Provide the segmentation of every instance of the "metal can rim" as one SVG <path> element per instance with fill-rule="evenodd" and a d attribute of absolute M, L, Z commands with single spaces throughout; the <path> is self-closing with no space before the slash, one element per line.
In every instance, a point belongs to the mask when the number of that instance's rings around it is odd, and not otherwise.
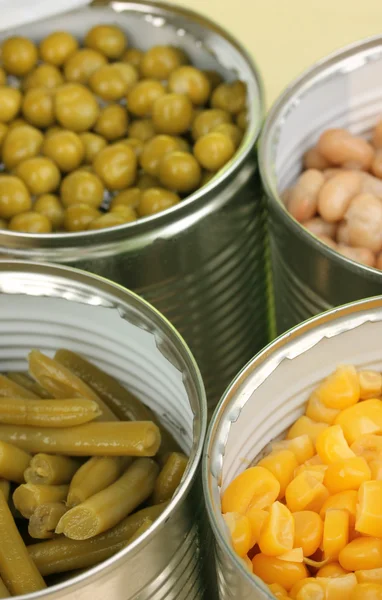
<path fill-rule="evenodd" d="M 35 593 L 23 595 L 22 598 L 26 600 L 33 600 L 37 598 L 42 598 L 56 591 L 60 591 L 81 583 L 110 567 L 117 561 L 126 559 L 145 543 L 148 538 L 163 528 L 167 520 L 183 501 L 195 479 L 201 460 L 207 425 L 207 402 L 205 388 L 199 368 L 191 351 L 181 335 L 165 316 L 149 303 L 137 294 L 116 283 L 110 281 L 103 277 L 74 268 L 49 263 L 29 262 L 18 260 L 6 260 L 0 259 L 0 274 L 6 272 L 23 272 L 29 275 L 33 274 L 47 276 L 51 275 L 75 281 L 89 287 L 96 287 L 99 292 L 116 298 L 121 304 L 126 303 L 126 299 L 133 301 L 134 307 L 140 309 L 146 315 L 154 316 L 156 323 L 162 326 L 181 352 L 190 370 L 196 388 L 200 410 L 200 425 L 199 438 L 190 456 L 188 472 L 174 498 L 172 498 L 167 507 L 150 528 L 126 548 L 120 551 L 110 558 L 74 577 L 66 581 Z M 0 289 L 0 294 L 10 294 L 19 292 L 7 292 Z"/>
<path fill-rule="evenodd" d="M 269 146 L 274 144 L 272 130 L 276 122 L 285 117 L 290 109 L 296 95 L 302 96 L 315 83 L 323 79 L 330 68 L 336 66 L 338 62 L 350 59 L 360 51 L 373 51 L 378 47 L 382 48 L 382 35 L 378 34 L 369 38 L 356 41 L 341 48 L 324 57 L 306 69 L 289 84 L 285 88 L 272 106 L 266 118 L 259 140 L 258 151 L 259 171 L 268 201 L 272 207 L 284 221 L 287 226 L 292 230 L 293 235 L 297 236 L 304 242 L 313 246 L 316 251 L 320 251 L 326 258 L 334 262 L 339 266 L 346 264 L 350 271 L 358 274 L 366 272 L 371 279 L 380 283 L 381 271 L 373 267 L 366 266 L 340 254 L 328 246 L 304 227 L 288 212 L 279 195 L 273 170 L 275 166 L 268 161 L 269 151 Z"/>
<path fill-rule="evenodd" d="M 119 233 L 119 239 L 125 239 L 130 232 L 132 236 L 143 233 L 145 229 L 150 229 L 155 224 L 165 225 L 171 223 L 184 216 L 188 209 L 196 204 L 200 206 L 203 199 L 212 192 L 216 192 L 225 185 L 228 179 L 234 176 L 252 151 L 259 137 L 265 111 L 265 102 L 264 85 L 256 62 L 244 46 L 222 26 L 195 11 L 185 8 L 177 4 L 170 4 L 166 2 L 151 2 L 147 0 L 120 0 L 116 2 L 112 0 L 102 0 L 98 2 L 94 0 L 88 8 L 99 8 L 111 6 L 114 11 L 118 5 L 118 12 L 124 12 L 130 9 L 136 12 L 148 13 L 149 9 L 168 14 L 174 12 L 180 16 L 188 17 L 225 38 L 232 45 L 237 49 L 244 58 L 251 71 L 253 78 L 257 85 L 259 102 L 258 113 L 248 127 L 241 145 L 232 158 L 222 170 L 215 182 L 214 178 L 200 189 L 194 192 L 179 204 L 164 211 L 151 216 L 140 218 L 139 220 L 103 230 L 47 234 L 38 234 L 4 231 L 0 231 L 0 239 L 22 240 L 27 242 L 46 241 L 55 240 L 55 246 L 66 247 L 65 240 L 70 243 L 81 242 L 85 244 L 94 243 L 106 243 L 110 241 L 114 241 Z"/>
<path fill-rule="evenodd" d="M 360 316 L 354 326 L 355 327 L 371 320 L 369 312 L 374 309 L 382 310 L 382 295 L 356 301 L 339 306 L 318 315 L 312 317 L 293 327 L 272 341 L 253 357 L 241 370 L 227 388 L 215 410 L 207 430 L 202 459 L 202 478 L 204 499 L 207 513 L 215 538 L 224 551 L 248 582 L 272 600 L 274 596 L 258 584 L 254 575 L 248 571 L 239 557 L 233 550 L 223 532 L 224 525 L 220 511 L 217 515 L 212 501 L 210 464 L 221 426 L 225 423 L 225 416 L 229 405 L 235 406 L 239 411 L 243 400 L 239 397 L 235 399 L 235 395 L 251 373 L 262 367 L 275 352 L 280 350 L 292 341 L 296 341 L 301 336 L 319 327 L 327 325 L 326 329 L 330 330 L 334 323 L 341 318 L 359 313 L 368 312 L 364 316 Z M 317 337 L 315 343 L 327 335 L 328 331 L 323 329 Z M 257 382 L 256 389 L 267 377 L 266 372 L 264 377 Z M 341 333 L 341 328 L 335 334 Z M 281 360 L 286 359 L 285 355 Z M 382 314 L 379 319 L 382 320 Z"/>

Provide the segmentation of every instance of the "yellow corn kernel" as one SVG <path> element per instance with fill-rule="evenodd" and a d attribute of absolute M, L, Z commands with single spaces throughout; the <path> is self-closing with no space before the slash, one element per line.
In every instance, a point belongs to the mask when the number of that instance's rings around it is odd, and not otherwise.
<path fill-rule="evenodd" d="M 288 508 L 293 512 L 307 510 L 313 510 L 318 513 L 329 494 L 320 480 L 320 473 L 305 471 L 293 479 L 286 489 L 285 497 Z"/>
<path fill-rule="evenodd" d="M 267 584 L 277 583 L 283 587 L 288 593 L 295 583 L 307 577 L 308 573 L 307 569 L 303 563 L 295 563 L 283 561 L 275 557 L 270 557 L 260 553 L 255 555 L 252 561 L 253 567 L 253 573 L 261 579 Z"/>
<path fill-rule="evenodd" d="M 350 600 L 382 600 L 382 585 L 377 584 L 373 583 L 363 583 L 356 585 L 350 597 Z"/>
<path fill-rule="evenodd" d="M 344 509 L 348 511 L 349 515 L 349 521 L 350 527 L 354 527 L 356 515 L 356 507 L 358 499 L 357 491 L 353 490 L 347 490 L 349 491 L 340 492 L 330 496 L 325 502 L 320 511 L 320 515 L 321 519 L 325 519 L 326 512 L 330 509 Z"/>
<path fill-rule="evenodd" d="M 370 470 L 371 470 L 371 476 L 373 480 L 376 480 L 381 481 L 382 479 L 382 458 L 377 458 L 379 459 L 375 459 L 368 462 Z"/>
<path fill-rule="evenodd" d="M 358 371 L 358 377 L 360 388 L 360 396 L 361 400 L 380 397 L 382 393 L 382 374 L 375 371 L 369 370 Z"/>
<path fill-rule="evenodd" d="M 348 573 L 345 569 L 344 570 L 338 562 L 332 562 L 322 567 L 317 571 L 316 576 L 318 578 L 324 577 L 325 578 L 332 578 L 339 577 Z"/>
<path fill-rule="evenodd" d="M 318 398 L 315 394 L 313 394 L 309 399 L 305 413 L 307 417 L 317 422 L 328 423 L 326 424 L 331 425 L 340 411 L 338 409 L 330 408 L 326 407 Z"/>
<path fill-rule="evenodd" d="M 367 434 L 359 437 L 351 446 L 351 448 L 356 455 L 364 457 L 366 461 L 374 460 L 382 457 L 382 437 L 378 435 L 374 434 Z"/>
<path fill-rule="evenodd" d="M 381 568 L 382 566 L 382 540 L 378 538 L 365 537 L 361 537 L 350 541 L 340 553 L 338 562 L 345 570 L 350 571 Z"/>
<path fill-rule="evenodd" d="M 322 582 L 316 581 L 317 580 L 313 577 L 307 577 L 305 578 L 300 580 L 296 582 L 293 586 L 290 591 L 290 596 L 292 599 L 296 599 L 301 590 L 306 589 L 306 587 L 310 584 L 319 585 L 320 589 L 324 589 L 321 583 Z"/>
<path fill-rule="evenodd" d="M 304 556 L 308 557 L 314 554 L 321 544 L 323 536 L 323 522 L 320 516 L 316 513 L 312 511 L 301 511 L 293 513 L 295 534 L 294 535 L 294 547 L 296 548 L 301 547 L 303 551 Z"/>
<path fill-rule="evenodd" d="M 235 551 L 240 557 L 244 557 L 253 546 L 251 527 L 249 519 L 245 516 L 235 513 L 225 513 L 223 517 L 229 531 L 233 547 Z"/>
<path fill-rule="evenodd" d="M 291 550 L 283 554 L 278 556 L 279 559 L 282 560 L 290 562 L 301 562 L 301 564 L 304 560 L 304 556 L 302 548 L 301 547 L 299 548 L 294 548 Z"/>
<path fill-rule="evenodd" d="M 269 589 L 275 597 L 276 598 L 282 600 L 286 598 L 288 598 L 287 592 L 284 587 L 278 584 L 271 584 L 267 587 L 269 587 Z"/>
<path fill-rule="evenodd" d="M 382 536 L 382 481 L 367 481 L 361 485 L 358 491 L 358 501 L 355 526 L 356 531 L 368 535 L 381 538 Z"/>
<path fill-rule="evenodd" d="M 290 450 L 281 450 L 272 452 L 259 461 L 257 465 L 268 469 L 277 479 L 280 485 L 280 491 L 277 499 L 282 499 L 285 494 L 285 490 L 287 486 L 293 478 L 295 469 L 298 467 L 298 463 L 294 453 Z"/>
<path fill-rule="evenodd" d="M 324 525 L 322 548 L 326 560 L 328 558 L 333 559 L 337 559 L 340 551 L 347 545 L 349 537 L 349 513 L 343 509 L 330 509 L 326 511 Z"/>
<path fill-rule="evenodd" d="M 274 502 L 270 509 L 268 517 L 265 521 L 261 530 L 260 536 L 258 543 L 261 552 L 269 556 L 278 556 L 292 550 L 294 538 L 294 521 L 291 513 L 287 507 L 279 502 Z"/>
<path fill-rule="evenodd" d="M 319 466 L 324 464 L 318 454 L 315 454 L 313 457 L 305 462 L 305 466 Z"/>
<path fill-rule="evenodd" d="M 312 582 L 308 581 L 299 591 L 295 597 L 296 600 L 325 600 L 325 590 L 321 584 L 316 581 Z"/>
<path fill-rule="evenodd" d="M 285 450 L 289 450 L 293 452 L 299 464 L 303 464 L 304 463 L 311 458 L 312 458 L 315 453 L 314 445 L 310 438 L 307 434 L 303 434 L 293 438 L 293 439 L 277 441 L 272 443 L 272 451 Z"/>
<path fill-rule="evenodd" d="M 376 569 L 357 570 L 355 573 L 358 583 L 374 583 L 382 585 L 382 568 L 374 568 Z"/>
<path fill-rule="evenodd" d="M 318 473 L 322 474 L 322 482 L 323 480 L 323 476 L 325 473 L 328 467 L 328 465 L 301 465 L 295 469 L 294 476 L 295 477 L 301 473 L 306 472 L 314 473 Z"/>
<path fill-rule="evenodd" d="M 356 404 L 360 398 L 360 386 L 357 373 L 355 367 L 351 365 L 343 365 L 338 367 L 335 371 L 324 380 L 322 382 L 315 391 L 316 397 L 328 408 L 342 410 Z"/>
<path fill-rule="evenodd" d="M 361 435 L 380 433 L 382 432 L 382 402 L 378 399 L 370 399 L 361 402 L 342 411 L 336 418 L 334 424 L 341 425 L 346 439 L 349 445 L 353 444 Z"/>
<path fill-rule="evenodd" d="M 318 578 L 319 581 L 322 581 L 325 588 L 326 595 L 325 596 L 325 600 L 348 600 L 357 584 L 357 580 L 354 573 L 350 573 L 338 577 L 326 578 Z"/>
<path fill-rule="evenodd" d="M 254 540 L 253 545 L 259 540 L 262 528 L 267 518 L 269 513 L 265 510 L 258 509 L 252 507 L 246 512 L 246 516 L 250 521 L 253 539 Z"/>
<path fill-rule="evenodd" d="M 237 476 L 228 486 L 222 496 L 222 512 L 236 512 L 244 515 L 251 507 L 255 508 L 262 509 L 272 504 L 279 495 L 280 485 L 274 475 L 264 468 L 255 466 L 247 469 Z"/>
<path fill-rule="evenodd" d="M 363 457 L 356 457 L 340 460 L 329 465 L 324 477 L 324 484 L 331 494 L 336 494 L 336 493 L 348 490 L 358 490 L 361 484 L 371 479 L 371 472 L 369 466 Z"/>
<path fill-rule="evenodd" d="M 304 415 L 295 421 L 296 422 L 292 425 L 287 434 L 287 439 L 290 440 L 297 437 L 307 434 L 310 438 L 313 444 L 315 444 L 316 439 L 319 433 L 328 427 L 327 423 L 316 422 Z"/>
<path fill-rule="evenodd" d="M 324 464 L 328 465 L 339 460 L 355 457 L 355 453 L 350 448 L 344 436 L 341 426 L 337 425 L 333 425 L 324 430 L 317 436 L 316 443 L 316 447 L 317 453 Z"/>

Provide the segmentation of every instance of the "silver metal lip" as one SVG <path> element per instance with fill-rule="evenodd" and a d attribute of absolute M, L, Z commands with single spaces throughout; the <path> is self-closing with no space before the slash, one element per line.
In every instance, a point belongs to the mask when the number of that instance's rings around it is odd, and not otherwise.
<path fill-rule="evenodd" d="M 266 118 L 259 140 L 259 148 L 258 155 L 260 176 L 269 202 L 274 210 L 286 221 L 288 226 L 294 234 L 323 254 L 326 258 L 340 265 L 346 264 L 350 271 L 358 274 L 367 272 L 369 279 L 380 282 L 381 278 L 381 272 L 375 268 L 363 265 L 341 255 L 334 250 L 330 248 L 302 226 L 286 209 L 278 193 L 277 184 L 272 156 L 274 147 L 277 142 L 276 129 L 290 110 L 296 97 L 301 97 L 316 83 L 323 79 L 331 70 L 335 70 L 339 62 L 345 61 L 360 52 L 366 54 L 374 51 L 379 47 L 382 53 L 382 35 L 378 35 L 355 42 L 337 50 L 316 62 L 313 66 L 306 69 L 290 84 L 283 91 L 271 108 Z"/>
<path fill-rule="evenodd" d="M 178 491 L 167 507 L 153 525 L 127 548 L 119 552 L 109 559 L 79 575 L 67 581 L 49 587 L 45 590 L 16 597 L 28 600 L 43 598 L 58 591 L 67 590 L 83 583 L 107 569 L 111 569 L 126 560 L 154 534 L 163 528 L 168 519 L 181 503 L 192 485 L 196 476 L 201 460 L 207 425 L 207 401 L 203 381 L 197 363 L 183 338 L 166 318 L 150 304 L 132 291 L 126 289 L 122 286 L 95 275 L 74 268 L 54 265 L 49 263 L 28 262 L 19 260 L 6 260 L 0 259 L 0 282 L 2 273 L 23 273 L 28 276 L 32 275 L 52 276 L 85 285 L 96 289 L 101 293 L 113 296 L 120 305 L 126 304 L 126 299 L 136 308 L 142 312 L 150 314 L 156 324 L 161 326 L 164 331 L 178 347 L 182 349 L 183 358 L 192 376 L 196 389 L 200 407 L 198 439 L 194 440 L 184 480 Z"/>
<path fill-rule="evenodd" d="M 202 465 L 202 477 L 204 498 L 207 512 L 216 540 L 241 574 L 252 585 L 271 600 L 275 597 L 258 584 L 255 576 L 248 571 L 238 556 L 233 550 L 224 531 L 224 522 L 220 510 L 215 510 L 213 500 L 212 486 L 216 486 L 216 478 L 212 483 L 212 476 L 210 472 L 210 462 L 219 452 L 216 448 L 221 426 L 225 424 L 227 420 L 228 407 L 240 409 L 241 401 L 239 390 L 252 373 L 263 366 L 276 352 L 280 352 L 290 342 L 296 343 L 298 339 L 322 326 L 327 325 L 325 330 L 321 331 L 314 344 L 324 337 L 333 337 L 348 327 L 342 328 L 338 326 L 338 331 L 331 332 L 333 325 L 343 319 L 361 313 L 358 319 L 354 319 L 354 329 L 363 323 L 371 320 L 372 310 L 381 312 L 382 306 L 382 295 L 340 306 L 308 319 L 278 337 L 252 358 L 241 370 L 223 395 L 214 413 L 208 428 L 203 452 Z M 382 314 L 372 320 L 382 320 Z M 284 355 L 283 360 L 288 357 Z M 265 374 L 263 380 L 267 379 Z"/>
<path fill-rule="evenodd" d="M 202 208 L 204 199 L 212 192 L 218 193 L 225 185 L 229 179 L 233 178 L 254 149 L 260 133 L 265 111 L 264 89 L 259 70 L 252 57 L 244 47 L 220 25 L 194 11 L 184 8 L 179 5 L 174 5 L 163 2 L 152 3 L 144 0 L 134 1 L 125 0 L 120 1 L 94 0 L 88 8 L 95 8 L 110 7 L 117 12 L 131 11 L 146 14 L 169 15 L 177 15 L 188 18 L 209 29 L 227 40 L 230 44 L 236 48 L 245 59 L 257 84 L 259 100 L 258 114 L 253 107 L 247 107 L 252 111 L 250 123 L 241 145 L 233 157 L 221 171 L 220 175 L 192 194 L 175 206 L 155 215 L 141 218 L 137 221 L 97 231 L 47 234 L 34 234 L 0 231 L 0 245 L 15 248 L 16 244 L 10 245 L 6 241 L 20 242 L 17 248 L 28 247 L 34 247 L 33 242 L 39 242 L 39 247 L 64 247 L 81 242 L 86 246 L 120 240 L 128 240 L 130 235 L 143 234 L 151 230 L 153 224 L 167 225 L 186 216 L 190 208 L 194 205 L 196 209 Z"/>

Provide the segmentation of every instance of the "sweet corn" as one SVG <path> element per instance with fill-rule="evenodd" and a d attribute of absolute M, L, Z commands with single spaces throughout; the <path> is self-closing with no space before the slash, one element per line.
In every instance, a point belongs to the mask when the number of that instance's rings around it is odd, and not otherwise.
<path fill-rule="evenodd" d="M 355 573 L 358 583 L 374 583 L 382 585 L 382 568 L 374 568 L 376 569 L 357 570 Z"/>
<path fill-rule="evenodd" d="M 340 460 L 329 465 L 324 477 L 324 484 L 331 494 L 335 494 L 342 491 L 351 490 L 358 490 L 358 489 L 362 483 L 371 479 L 371 472 L 369 466 L 363 457 L 356 457 Z"/>
<path fill-rule="evenodd" d="M 319 385 L 315 392 L 316 395 L 322 404 L 328 408 L 342 410 L 356 404 L 360 398 L 360 386 L 357 373 L 355 367 L 351 365 L 340 366 Z"/>
<path fill-rule="evenodd" d="M 360 537 L 350 542 L 339 554 L 339 563 L 345 570 L 350 571 L 381 568 L 382 566 L 382 540 L 377 538 L 365 537 Z"/>
<path fill-rule="evenodd" d="M 277 499 L 282 499 L 285 494 L 285 490 L 287 486 L 293 478 L 295 469 L 298 467 L 298 463 L 294 453 L 290 450 L 281 450 L 272 452 L 259 461 L 258 466 L 268 469 L 277 479 L 280 485 L 280 491 Z"/>
<path fill-rule="evenodd" d="M 255 508 L 262 509 L 272 504 L 278 496 L 280 491 L 280 484 L 271 472 L 264 468 L 255 466 L 244 471 L 239 475 L 229 484 L 222 497 L 222 512 L 236 512 L 243 515 L 251 508 Z"/>
<path fill-rule="evenodd" d="M 285 497 L 287 506 L 292 512 L 308 510 L 312 510 L 318 512 L 329 495 L 327 490 L 320 480 L 320 473 L 305 471 L 293 479 L 286 489 Z"/>
<path fill-rule="evenodd" d="M 307 466 L 319 466 L 324 464 L 318 454 L 315 454 L 312 458 L 306 461 L 305 464 Z"/>
<path fill-rule="evenodd" d="M 326 511 L 324 524 L 322 548 L 325 558 L 337 559 L 340 551 L 347 545 L 349 536 L 349 513 L 343 509 L 330 509 Z"/>
<path fill-rule="evenodd" d="M 382 458 L 377 458 L 379 459 L 373 459 L 368 462 L 371 473 L 372 480 L 376 480 L 381 481 L 382 479 Z"/>
<path fill-rule="evenodd" d="M 254 544 L 259 540 L 261 531 L 264 523 L 268 517 L 268 511 L 264 510 L 251 507 L 246 513 L 246 517 L 250 520 L 251 528 Z"/>
<path fill-rule="evenodd" d="M 325 502 L 321 509 L 320 514 L 321 519 L 325 519 L 326 512 L 330 509 L 346 509 L 349 513 L 349 519 L 350 527 L 354 527 L 356 515 L 356 507 L 358 499 L 357 491 L 353 490 L 347 490 L 349 491 L 340 492 L 330 496 Z"/>
<path fill-rule="evenodd" d="M 260 536 L 258 543 L 261 552 L 269 556 L 278 556 L 292 550 L 294 538 L 294 520 L 292 515 L 288 508 L 279 502 L 274 502 L 270 509 L 268 517 L 265 521 L 261 530 Z"/>
<path fill-rule="evenodd" d="M 233 547 L 236 553 L 241 557 L 245 557 L 255 542 L 253 540 L 250 522 L 246 516 L 235 513 L 226 513 L 223 517 L 229 531 Z"/>
<path fill-rule="evenodd" d="M 352 592 L 357 585 L 357 580 L 353 572 L 348 574 L 333 578 L 319 578 L 319 581 L 322 581 L 325 588 L 326 595 L 325 596 L 325 600 L 349 600 L 349 596 L 351 597 Z"/>
<path fill-rule="evenodd" d="M 382 457 L 382 437 L 378 435 L 374 434 L 367 434 L 359 437 L 351 446 L 352 451 L 357 455 L 363 457 L 367 461 L 378 459 Z"/>
<path fill-rule="evenodd" d="M 306 589 L 306 587 L 310 584 L 319 585 L 320 589 L 323 589 L 323 586 L 312 577 L 307 577 L 296 582 L 291 589 L 289 593 L 289 594 L 292 599 L 296 599 L 301 590 Z"/>
<path fill-rule="evenodd" d="M 317 436 L 316 443 L 316 447 L 317 453 L 323 463 L 328 465 L 337 461 L 354 457 L 355 453 L 350 448 L 344 436 L 342 429 L 340 425 L 333 425 L 324 430 Z"/>
<path fill-rule="evenodd" d="M 323 536 L 323 522 L 320 516 L 316 513 L 312 511 L 300 511 L 293 513 L 294 525 L 294 547 L 296 548 L 301 547 L 303 551 L 304 556 L 308 557 L 315 553 L 321 544 Z"/>
<path fill-rule="evenodd" d="M 361 402 L 353 406 L 342 411 L 336 418 L 334 424 L 341 425 L 346 439 L 349 445 L 353 444 L 361 435 L 380 433 L 382 432 L 382 404 L 381 400 L 375 399 L 370 399 Z"/>
<path fill-rule="evenodd" d="M 358 377 L 360 388 L 360 396 L 361 400 L 380 397 L 382 393 L 382 374 L 375 371 L 369 370 L 358 371 Z"/>
<path fill-rule="evenodd" d="M 252 559 L 253 569 L 253 573 L 262 579 L 265 583 L 269 584 L 276 583 L 284 587 L 284 588 L 288 593 L 296 582 L 307 577 L 308 573 L 307 569 L 303 563 L 296 563 L 286 562 L 274 557 L 270 557 L 260 553 Z"/>
<path fill-rule="evenodd" d="M 377 584 L 373 583 L 363 583 L 356 585 L 350 597 L 350 600 L 382 600 L 382 585 Z"/>
<path fill-rule="evenodd" d="M 298 548 L 294 548 L 291 550 L 283 554 L 278 556 L 279 559 L 282 560 L 290 562 L 302 563 L 304 560 L 304 556 L 302 548 Z"/>
<path fill-rule="evenodd" d="M 382 481 L 367 481 L 360 486 L 358 493 L 358 502 L 356 516 L 355 529 L 360 533 L 377 537 L 382 538 Z"/>
<path fill-rule="evenodd" d="M 305 464 L 307 465 L 301 465 L 295 469 L 294 476 L 295 477 L 301 473 L 305 472 L 309 472 L 313 474 L 318 473 L 322 475 L 322 480 L 323 482 L 323 477 L 328 467 L 328 465 L 309 465 Z"/>
<path fill-rule="evenodd" d="M 340 410 L 326 407 L 319 399 L 314 393 L 309 399 L 305 413 L 307 417 L 317 422 L 327 423 L 329 425 L 333 424 L 334 421 L 338 414 L 339 414 Z"/>
<path fill-rule="evenodd" d="M 316 576 L 318 578 L 324 577 L 325 578 L 332 578 L 339 577 L 348 573 L 345 569 L 344 570 L 338 562 L 332 562 L 322 567 L 317 571 Z"/>
<path fill-rule="evenodd" d="M 272 447 L 272 451 L 285 450 L 289 450 L 293 452 L 299 464 L 302 464 L 314 456 L 315 452 L 314 445 L 308 434 L 303 434 L 288 440 L 284 440 L 273 442 Z"/>
<path fill-rule="evenodd" d="M 316 581 L 311 581 L 313 582 L 308 581 L 299 591 L 295 597 L 296 600 L 325 600 L 325 591 L 321 585 Z"/>
<path fill-rule="evenodd" d="M 275 597 L 275 598 L 279 599 L 283 599 L 288 598 L 287 592 L 284 587 L 278 584 L 271 584 L 267 587 L 269 587 L 269 589 Z"/>
<path fill-rule="evenodd" d="M 316 422 L 305 415 L 301 417 L 292 425 L 287 434 L 287 439 L 290 440 L 294 438 L 299 437 L 305 434 L 309 436 L 313 444 L 314 444 L 319 433 L 328 427 L 327 423 Z"/>

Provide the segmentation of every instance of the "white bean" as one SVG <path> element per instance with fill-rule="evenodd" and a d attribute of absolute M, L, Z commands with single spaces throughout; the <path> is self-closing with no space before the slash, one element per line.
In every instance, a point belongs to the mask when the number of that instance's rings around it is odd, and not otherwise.
<path fill-rule="evenodd" d="M 321 172 L 315 169 L 307 169 L 298 179 L 295 185 L 292 189 L 288 201 L 288 210 L 297 221 L 302 222 L 306 221 L 312 218 L 317 213 L 317 199 L 319 191 L 324 183 L 324 178 Z"/>
<path fill-rule="evenodd" d="M 344 171 L 327 180 L 320 190 L 318 196 L 318 212 L 323 219 L 329 222 L 334 222 L 342 220 L 347 209 L 351 199 L 360 191 L 362 180 L 361 173 L 353 171 Z"/>

